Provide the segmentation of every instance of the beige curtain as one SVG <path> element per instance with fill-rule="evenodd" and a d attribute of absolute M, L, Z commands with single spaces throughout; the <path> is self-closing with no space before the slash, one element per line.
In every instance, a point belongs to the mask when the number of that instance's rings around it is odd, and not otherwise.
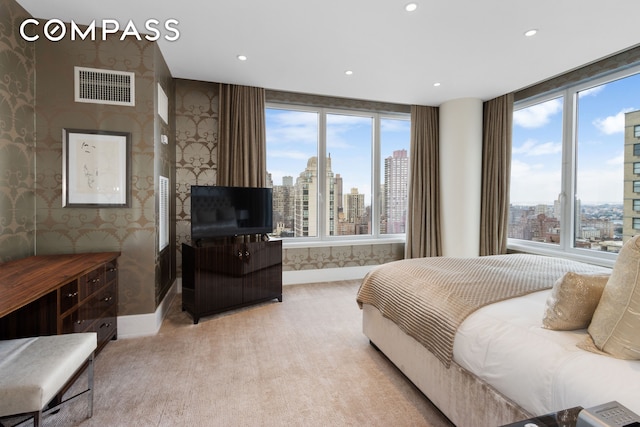
<path fill-rule="evenodd" d="M 512 134 L 513 100 L 513 94 L 508 94 L 483 103 L 483 146 L 482 169 L 481 212 L 480 237 L 480 255 L 506 254 L 509 207 L 509 192 Z"/>
<path fill-rule="evenodd" d="M 411 113 L 410 172 L 408 210 L 406 237 L 405 258 L 414 258 L 432 256 L 440 256 L 442 252 L 441 245 L 441 232 L 439 186 L 439 111 L 438 107 L 412 106 Z"/>
<path fill-rule="evenodd" d="M 265 90 L 260 88 L 225 84 L 221 84 L 219 98 L 219 127 L 217 185 L 231 186 L 264 187 L 266 183 L 266 142 L 265 119 Z"/>

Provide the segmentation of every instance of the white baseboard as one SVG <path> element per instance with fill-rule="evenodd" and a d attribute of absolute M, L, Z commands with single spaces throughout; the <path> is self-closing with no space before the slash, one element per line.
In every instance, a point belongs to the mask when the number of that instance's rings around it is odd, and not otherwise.
<path fill-rule="evenodd" d="M 154 313 L 122 316 L 117 316 L 118 332 L 118 338 L 131 338 L 154 335 L 158 333 L 164 319 L 173 300 L 182 290 L 182 281 L 179 277 L 174 283 L 163 300 Z M 321 269 L 288 271 L 283 271 L 283 285 L 304 284 L 328 281 L 351 280 L 358 280 L 363 278 L 375 265 L 365 266 Z"/>
<path fill-rule="evenodd" d="M 173 300 L 177 296 L 178 282 L 179 278 L 171 287 L 162 301 L 154 313 L 122 316 L 117 316 L 118 333 L 117 331 L 118 338 L 132 338 L 145 336 L 156 335 L 158 332 Z"/>

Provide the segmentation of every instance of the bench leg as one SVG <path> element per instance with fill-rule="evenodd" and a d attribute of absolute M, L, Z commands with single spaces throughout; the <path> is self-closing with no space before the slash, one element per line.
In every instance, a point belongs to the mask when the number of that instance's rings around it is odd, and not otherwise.
<path fill-rule="evenodd" d="M 93 414 L 93 406 L 94 384 L 94 353 L 92 353 L 89 359 L 88 374 L 88 418 L 91 418 Z"/>

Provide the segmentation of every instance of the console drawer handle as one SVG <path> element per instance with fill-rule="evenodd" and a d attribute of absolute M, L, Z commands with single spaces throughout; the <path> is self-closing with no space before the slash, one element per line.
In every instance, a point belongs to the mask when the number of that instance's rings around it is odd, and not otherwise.
<path fill-rule="evenodd" d="M 114 298 L 110 296 L 106 297 L 102 300 L 105 302 L 109 302 Z"/>
<path fill-rule="evenodd" d="M 78 294 L 78 292 L 75 292 L 67 294 L 67 297 L 72 298 L 76 297 Z"/>
<path fill-rule="evenodd" d="M 111 327 L 111 323 L 109 322 L 105 323 L 104 323 L 100 325 L 100 328 L 107 327 L 107 328 Z"/>
<path fill-rule="evenodd" d="M 100 282 L 100 278 L 95 278 L 97 279 L 92 279 L 90 282 L 93 284 L 99 283 Z"/>

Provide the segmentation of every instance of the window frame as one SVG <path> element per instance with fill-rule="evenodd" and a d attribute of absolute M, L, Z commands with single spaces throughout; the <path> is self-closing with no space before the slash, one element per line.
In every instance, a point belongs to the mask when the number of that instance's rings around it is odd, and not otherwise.
<path fill-rule="evenodd" d="M 371 217 L 372 227 L 371 234 L 330 236 L 326 227 L 326 219 L 327 211 L 325 203 L 327 191 L 325 179 L 318 179 L 318 187 L 316 205 L 318 209 L 317 222 L 317 236 L 281 237 L 286 246 L 293 246 L 299 244 L 306 246 L 327 243 L 335 244 L 340 242 L 347 244 L 358 242 L 364 243 L 368 240 L 405 242 L 406 233 L 388 234 L 380 234 L 380 228 L 382 191 L 380 187 L 384 173 L 381 169 L 381 119 L 403 120 L 411 123 L 411 113 L 383 112 L 374 110 L 339 108 L 309 105 L 293 104 L 283 102 L 267 101 L 264 109 L 277 109 L 289 111 L 298 111 L 318 113 L 318 145 L 317 149 L 318 165 L 318 170 L 326 171 L 327 141 L 327 114 L 344 115 L 372 118 L 371 167 Z M 406 151 L 410 152 L 410 140 Z"/>
<path fill-rule="evenodd" d="M 561 186 L 558 197 L 562 214 L 559 244 L 551 244 L 508 238 L 507 247 L 511 250 L 567 258 L 612 267 L 618 254 L 575 247 L 575 231 L 576 206 L 574 202 L 577 182 L 577 152 L 578 146 L 577 137 L 578 103 L 579 92 L 599 86 L 613 81 L 640 74 L 640 64 L 627 68 L 605 73 L 590 79 L 580 81 L 552 91 L 515 102 L 513 112 L 553 99 L 563 97 L 562 128 L 563 128 Z"/>

